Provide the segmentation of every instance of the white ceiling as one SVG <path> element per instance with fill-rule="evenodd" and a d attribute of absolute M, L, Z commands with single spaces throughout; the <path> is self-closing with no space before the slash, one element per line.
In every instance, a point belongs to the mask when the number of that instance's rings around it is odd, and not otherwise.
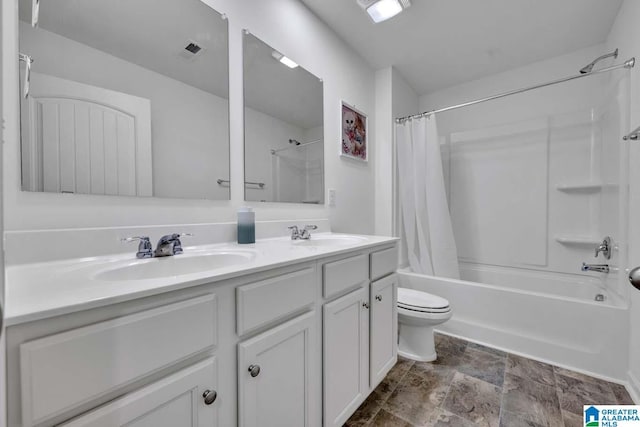
<path fill-rule="evenodd" d="M 274 49 L 264 42 L 251 34 L 245 34 L 243 59 L 244 65 L 244 79 L 245 107 L 254 109 L 304 129 L 310 129 L 323 124 L 323 84 L 320 79 L 301 67 L 291 69 L 274 59 L 272 55 Z"/>
<path fill-rule="evenodd" d="M 228 98 L 228 39 L 227 20 L 221 19 L 221 15 L 199 0 L 58 0 L 41 2 L 39 27 L 50 31 L 221 97 Z M 271 57 L 273 49 L 252 36 L 247 36 L 244 55 L 246 105 L 277 118 L 306 129 L 323 124 L 322 84 L 319 79 L 301 67 L 291 70 Z M 180 55 L 191 40 L 205 49 L 192 60 L 186 60 Z M 31 18 L 31 0 L 19 0 L 20 19 L 29 23 Z"/>
<path fill-rule="evenodd" d="M 221 97 L 228 98 L 228 45 L 227 20 L 222 20 L 221 15 L 199 0 L 134 0 L 58 0 L 41 2 L 39 27 L 110 54 Z M 194 41 L 205 49 L 197 57 L 187 60 L 180 56 L 189 41 Z M 20 0 L 20 19 L 30 23 L 31 0 Z"/>
<path fill-rule="evenodd" d="M 605 40 L 623 0 L 412 0 L 412 6 L 391 20 L 375 25 L 354 0 L 301 0 L 355 50 L 375 69 L 394 66 L 419 95 L 426 94 L 434 91 L 600 43 Z"/>

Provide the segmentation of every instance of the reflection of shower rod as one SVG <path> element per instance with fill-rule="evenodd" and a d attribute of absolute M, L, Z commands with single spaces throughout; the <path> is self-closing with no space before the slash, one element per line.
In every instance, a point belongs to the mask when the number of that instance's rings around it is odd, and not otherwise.
<path fill-rule="evenodd" d="M 292 144 L 296 144 L 291 146 L 278 149 L 272 149 L 270 150 L 271 154 L 275 154 L 279 152 L 291 149 L 300 148 L 304 147 L 308 145 L 315 144 L 324 140 L 320 139 L 304 143 L 301 143 L 294 139 L 289 139 L 289 143 Z"/>
<path fill-rule="evenodd" d="M 637 128 L 628 134 L 623 137 L 623 140 L 631 140 L 635 141 L 639 140 L 640 136 L 640 127 Z"/>

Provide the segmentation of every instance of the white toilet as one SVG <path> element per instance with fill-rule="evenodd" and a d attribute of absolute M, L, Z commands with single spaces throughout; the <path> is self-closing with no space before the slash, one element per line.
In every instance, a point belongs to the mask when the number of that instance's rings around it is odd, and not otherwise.
<path fill-rule="evenodd" d="M 437 358 L 435 347 L 433 330 L 435 326 L 443 323 L 452 317 L 452 312 L 449 303 L 446 299 L 421 291 L 405 288 L 398 288 L 398 302 L 399 346 L 398 354 L 406 358 L 418 361 L 433 361 Z"/>

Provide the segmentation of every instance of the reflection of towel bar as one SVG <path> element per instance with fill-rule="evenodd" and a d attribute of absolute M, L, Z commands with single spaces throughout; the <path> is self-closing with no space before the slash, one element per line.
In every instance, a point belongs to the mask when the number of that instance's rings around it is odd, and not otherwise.
<path fill-rule="evenodd" d="M 253 182 L 245 181 L 245 186 L 248 185 L 253 185 L 257 186 L 261 189 L 264 189 L 265 185 L 265 183 L 261 182 Z M 224 183 L 230 184 L 230 182 L 229 180 L 217 179 L 217 183 L 220 185 L 226 184 Z"/>
<path fill-rule="evenodd" d="M 631 140 L 636 141 L 640 139 L 640 127 L 637 128 L 628 134 L 623 137 L 623 140 Z"/>

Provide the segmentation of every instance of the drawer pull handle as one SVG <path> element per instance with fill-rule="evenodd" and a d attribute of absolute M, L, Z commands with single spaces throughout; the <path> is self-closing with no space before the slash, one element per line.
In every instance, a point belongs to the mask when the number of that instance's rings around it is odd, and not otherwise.
<path fill-rule="evenodd" d="M 205 390 L 203 394 L 204 402 L 206 405 L 210 405 L 216 401 L 217 397 L 217 392 L 214 390 Z"/>
<path fill-rule="evenodd" d="M 369 304 L 367 302 L 363 302 L 363 306 L 365 309 L 369 309 Z"/>
<path fill-rule="evenodd" d="M 251 365 L 248 367 L 248 371 L 250 372 L 251 377 L 257 377 L 260 373 L 260 366 L 256 364 L 257 365 Z"/>
<path fill-rule="evenodd" d="M 382 295 L 376 295 L 375 298 L 376 300 L 381 302 L 382 300 Z"/>

